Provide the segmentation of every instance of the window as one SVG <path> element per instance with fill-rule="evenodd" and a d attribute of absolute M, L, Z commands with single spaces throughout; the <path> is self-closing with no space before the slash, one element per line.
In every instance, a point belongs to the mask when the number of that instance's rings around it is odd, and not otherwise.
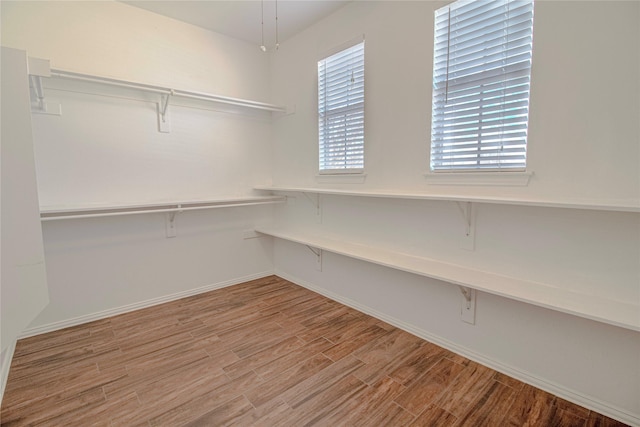
<path fill-rule="evenodd" d="M 533 0 L 499 0 L 485 1 L 459 0 L 435 11 L 431 163 L 433 172 L 475 170 L 524 170 L 526 166 L 526 154 L 532 46 Z"/>
<path fill-rule="evenodd" d="M 364 168 L 364 41 L 328 57 L 318 62 L 318 102 L 319 124 L 319 168 L 321 174 L 354 173 L 362 173 Z"/>

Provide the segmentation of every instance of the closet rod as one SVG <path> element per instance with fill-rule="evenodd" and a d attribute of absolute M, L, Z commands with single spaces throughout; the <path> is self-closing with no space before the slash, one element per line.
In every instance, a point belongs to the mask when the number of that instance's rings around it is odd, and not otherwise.
<path fill-rule="evenodd" d="M 286 108 L 281 106 L 243 99 L 229 97 L 201 92 L 190 91 L 170 88 L 116 79 L 79 73 L 56 69 L 51 69 L 51 76 L 57 77 L 105 84 L 167 95 L 203 100 L 256 109 L 277 112 L 286 112 Z"/>
<path fill-rule="evenodd" d="M 41 221 L 61 220 L 65 219 L 86 218 L 91 218 L 140 214 L 151 213 L 169 213 L 174 212 L 179 213 L 187 211 L 198 210 L 221 208 L 259 205 L 267 204 L 282 203 L 286 201 L 286 197 L 265 197 L 263 198 L 209 202 L 191 202 L 155 205 L 137 206 L 107 207 L 99 209 L 72 209 L 44 211 L 40 212 Z"/>

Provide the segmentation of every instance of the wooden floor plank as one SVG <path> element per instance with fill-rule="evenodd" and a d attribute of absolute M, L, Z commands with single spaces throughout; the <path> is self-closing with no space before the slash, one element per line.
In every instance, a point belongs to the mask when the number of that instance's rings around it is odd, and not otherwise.
<path fill-rule="evenodd" d="M 358 335 L 349 340 L 340 342 L 324 352 L 323 353 L 333 360 L 336 361 L 353 353 L 365 345 L 369 344 L 372 341 L 381 338 L 390 332 L 376 325 L 370 325 Z"/>
<path fill-rule="evenodd" d="M 419 415 L 424 410 L 438 398 L 464 369 L 464 366 L 451 361 L 443 357 L 430 369 L 414 382 L 399 396 L 394 401 L 403 408 L 415 415 Z"/>
<path fill-rule="evenodd" d="M 146 360 L 147 364 L 139 363 L 131 365 L 117 366 L 109 368 L 102 368 L 105 372 L 117 371 L 121 368 L 127 375 L 116 380 L 103 386 L 107 398 L 112 398 L 113 396 L 134 391 L 140 387 L 140 386 L 165 377 L 178 375 L 184 367 L 209 358 L 206 352 L 197 348 L 193 343 L 188 343 L 174 349 L 170 352 L 160 354 Z"/>
<path fill-rule="evenodd" d="M 72 412 L 81 407 L 98 403 L 102 403 L 106 402 L 105 396 L 100 387 L 95 387 L 68 399 L 61 399 L 57 396 L 43 397 L 36 402 L 24 407 L 18 407 L 13 410 L 3 408 L 1 418 L 2 422 L 2 426 L 47 424 L 51 425 L 55 425 L 52 420 L 56 418 Z"/>
<path fill-rule="evenodd" d="M 210 411 L 185 425 L 189 427 L 207 427 L 228 425 L 238 418 L 240 418 L 254 409 L 248 400 L 242 395 L 238 396 Z"/>
<path fill-rule="evenodd" d="M 506 414 L 511 407 L 515 399 L 516 392 L 512 388 L 494 380 L 489 387 L 485 388 L 482 394 L 467 411 L 464 415 L 458 418 L 458 426 L 500 425 L 503 425 L 503 420 Z"/>
<path fill-rule="evenodd" d="M 458 425 L 458 419 L 452 414 L 443 409 L 438 407 L 435 405 L 430 405 L 421 413 L 411 425 L 411 427 L 452 427 Z"/>
<path fill-rule="evenodd" d="M 549 424 L 554 406 L 555 396 L 528 385 L 524 385 L 519 391 L 512 406 L 509 410 L 504 419 L 504 425 L 513 427 L 545 425 Z"/>
<path fill-rule="evenodd" d="M 438 407 L 441 408 L 457 417 L 461 417 L 468 409 L 470 405 L 480 397 L 485 391 L 489 387 L 494 383 L 493 377 L 494 371 L 477 363 L 472 362 L 471 364 L 465 367 L 462 371 L 451 383 L 435 402 Z"/>
<path fill-rule="evenodd" d="M 220 368 L 212 364 L 204 363 L 196 363 L 188 366 L 171 376 L 167 376 L 157 380 L 152 380 L 144 384 L 140 384 L 136 389 L 136 393 L 141 403 L 149 405 L 157 405 L 164 402 L 169 398 L 179 397 L 179 399 L 183 401 L 199 395 L 208 388 L 221 387 L 231 381 Z M 169 402 L 167 402 L 161 406 L 168 407 Z M 175 380 L 179 377 L 179 381 Z"/>
<path fill-rule="evenodd" d="M 184 425 L 197 419 L 242 394 L 242 390 L 260 385 L 261 381 L 252 371 L 236 379 L 220 385 L 210 386 L 205 387 L 206 392 L 196 397 L 192 398 L 183 404 L 168 410 L 157 416 L 152 417 L 149 421 L 152 426 L 173 426 Z"/>
<path fill-rule="evenodd" d="M 324 419 L 325 425 L 353 425 L 359 420 L 363 420 L 375 415 L 385 403 L 391 401 L 406 388 L 387 376 L 372 386 L 368 387 L 359 395 L 356 398 L 348 400 L 343 407 Z"/>
<path fill-rule="evenodd" d="M 46 424 L 57 426 L 110 426 L 111 422 L 110 417 L 113 412 L 122 412 L 135 413 L 139 410 L 140 406 L 139 402 L 134 392 L 116 399 L 88 403 L 84 402 L 81 406 L 71 411 L 68 411 L 52 419 L 48 420 Z"/>
<path fill-rule="evenodd" d="M 410 413 L 403 408 L 399 406 L 394 402 L 387 402 L 377 411 L 369 417 L 355 421 L 353 425 L 358 427 L 377 426 L 407 426 L 414 421 L 415 416 Z"/>
<path fill-rule="evenodd" d="M 282 395 L 318 372 L 332 364 L 331 360 L 320 354 L 316 355 L 291 368 L 269 381 L 265 384 L 246 391 L 245 394 L 254 406 L 258 407 L 276 398 L 282 400 Z"/>
<path fill-rule="evenodd" d="M 304 342 L 296 336 L 291 336 L 281 339 L 272 345 L 250 356 L 227 365 L 224 368 L 225 373 L 232 378 L 234 378 L 255 368 L 257 368 L 290 353 L 304 346 Z"/>
<path fill-rule="evenodd" d="M 330 364 L 305 380 L 289 388 L 280 394 L 279 398 L 283 399 L 290 406 L 295 409 L 307 401 L 322 393 L 337 382 L 346 377 L 362 365 L 361 361 L 352 356 L 343 359 L 338 362 Z"/>
<path fill-rule="evenodd" d="M 1 427 L 10 426 L 179 426 L 239 425 L 244 426 L 314 425 L 323 426 L 565 426 L 620 427 L 624 424 L 578 406 L 478 364 L 385 323 L 273 275 L 264 278 L 18 341 L 0 413 Z"/>
<path fill-rule="evenodd" d="M 365 346 L 357 350 L 354 355 L 365 363 L 354 375 L 367 384 L 371 385 L 382 379 L 387 372 L 395 370 L 415 350 L 424 344 L 424 341 L 402 330 L 397 329 L 371 343 L 374 345 Z"/>
<path fill-rule="evenodd" d="M 301 348 L 293 350 L 288 353 L 254 369 L 255 372 L 263 378 L 267 379 L 271 379 L 275 378 L 288 370 L 292 367 L 318 354 L 331 347 L 333 345 L 324 338 L 321 338 L 306 344 Z"/>
<path fill-rule="evenodd" d="M 293 413 L 293 411 L 287 404 L 280 400 L 275 399 L 259 408 L 255 408 L 247 413 L 236 418 L 233 422 L 234 425 L 243 426 L 277 426 L 280 419 L 288 419 Z"/>
<path fill-rule="evenodd" d="M 398 364 L 396 368 L 387 374 L 394 380 L 404 385 L 409 385 L 419 378 L 423 373 L 427 371 L 445 355 L 445 350 L 437 346 L 430 343 L 427 343 L 415 349 L 409 354 L 405 360 Z"/>

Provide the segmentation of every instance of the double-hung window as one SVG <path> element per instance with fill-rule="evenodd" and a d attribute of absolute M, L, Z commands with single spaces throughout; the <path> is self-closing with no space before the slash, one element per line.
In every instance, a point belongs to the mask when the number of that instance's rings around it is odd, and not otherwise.
<path fill-rule="evenodd" d="M 431 171 L 525 170 L 526 166 L 527 133 L 532 49 L 533 0 L 459 0 L 435 11 L 431 160 Z"/>
<path fill-rule="evenodd" d="M 321 174 L 356 173 L 363 173 L 364 165 L 364 40 L 350 47 L 323 59 L 318 62 L 318 106 L 319 128 L 319 169 Z"/>

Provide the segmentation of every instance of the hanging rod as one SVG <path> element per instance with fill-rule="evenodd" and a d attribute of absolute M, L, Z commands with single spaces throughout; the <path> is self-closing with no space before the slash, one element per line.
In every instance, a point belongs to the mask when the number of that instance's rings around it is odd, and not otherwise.
<path fill-rule="evenodd" d="M 120 206 L 92 208 L 58 209 L 42 210 L 40 213 L 41 221 L 47 221 L 80 218 L 90 218 L 139 214 L 172 212 L 179 213 L 187 211 L 221 208 L 236 207 L 269 204 L 282 203 L 286 201 L 286 197 L 276 196 L 264 196 L 260 197 L 250 197 L 239 199 L 220 200 L 210 201 L 199 201 L 172 203 L 128 206 Z"/>
<path fill-rule="evenodd" d="M 51 69 L 51 76 L 62 78 L 105 84 L 167 95 L 196 99 L 250 108 L 275 112 L 287 112 L 286 107 L 249 100 L 193 91 L 181 90 L 129 81 L 110 78 L 73 72 L 57 69 Z"/>

